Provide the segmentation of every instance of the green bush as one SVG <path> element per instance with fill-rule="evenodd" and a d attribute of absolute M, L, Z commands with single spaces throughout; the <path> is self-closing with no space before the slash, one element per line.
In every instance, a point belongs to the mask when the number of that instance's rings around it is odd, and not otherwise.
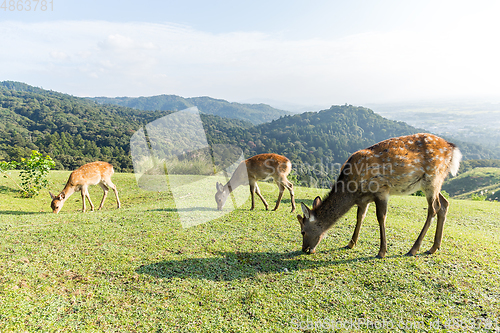
<path fill-rule="evenodd" d="M 0 170 L 4 175 L 12 180 L 20 190 L 22 197 L 31 198 L 38 194 L 41 189 L 47 186 L 48 182 L 46 178 L 51 168 L 55 168 L 55 163 L 49 155 L 43 156 L 43 154 L 33 150 L 30 158 L 28 159 L 22 158 L 20 163 L 14 161 L 8 162 L 0 162 Z M 20 174 L 21 184 L 19 184 L 7 174 L 7 170 L 17 169 L 15 168 L 21 169 Z"/>
<path fill-rule="evenodd" d="M 474 193 L 471 195 L 471 199 L 474 201 L 484 201 L 486 200 L 486 196 L 485 195 L 481 195 L 476 193 Z"/>

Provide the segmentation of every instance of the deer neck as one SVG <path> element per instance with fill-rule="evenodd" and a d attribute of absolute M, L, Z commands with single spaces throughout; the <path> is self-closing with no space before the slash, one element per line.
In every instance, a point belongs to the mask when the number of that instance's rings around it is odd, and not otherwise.
<path fill-rule="evenodd" d="M 315 209 L 315 215 L 317 219 L 323 230 L 327 230 L 334 224 L 354 206 L 356 197 L 355 198 L 355 193 L 352 193 L 342 188 L 338 188 L 337 186 L 334 186 L 331 191 L 321 204 Z"/>
<path fill-rule="evenodd" d="M 65 187 L 61 192 L 61 194 L 64 194 L 65 200 L 75 192 L 75 186 L 73 186 L 68 182 Z"/>
<path fill-rule="evenodd" d="M 245 185 L 248 184 L 248 174 L 246 169 L 246 165 L 242 162 L 235 171 L 230 179 L 223 188 L 227 189 L 230 193 L 234 190 L 241 185 Z"/>

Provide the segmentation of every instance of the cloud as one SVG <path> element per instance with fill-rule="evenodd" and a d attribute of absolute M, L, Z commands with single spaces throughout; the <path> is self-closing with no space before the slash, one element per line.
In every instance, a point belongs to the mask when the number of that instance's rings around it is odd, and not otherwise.
<path fill-rule="evenodd" d="M 57 51 L 53 51 L 49 52 L 49 54 L 53 59 L 62 61 L 69 60 L 70 60 L 70 58 L 65 52 Z"/>
<path fill-rule="evenodd" d="M 481 35 L 465 29 L 460 31 L 449 30 L 368 32 L 334 39 L 308 39 L 292 40 L 269 34 L 256 32 L 240 32 L 212 34 L 173 24 L 123 23 L 96 21 L 58 21 L 37 23 L 1 22 L 2 49 L 0 53 L 0 71 L 5 76 L 1 79 L 17 80 L 81 96 L 131 96 L 165 94 L 188 96 L 206 95 L 233 100 L 264 98 L 301 103 L 347 103 L 381 102 L 389 100 L 446 97 L 467 94 L 499 94 L 494 86 L 500 71 L 497 61 L 500 55 L 498 48 L 488 35 Z"/>
<path fill-rule="evenodd" d="M 119 34 L 112 34 L 108 36 L 102 41 L 98 42 L 98 46 L 103 50 L 111 50 L 121 52 L 126 51 L 143 50 L 151 50 L 155 49 L 155 45 L 151 42 L 143 43 L 139 41 L 133 39 Z"/>

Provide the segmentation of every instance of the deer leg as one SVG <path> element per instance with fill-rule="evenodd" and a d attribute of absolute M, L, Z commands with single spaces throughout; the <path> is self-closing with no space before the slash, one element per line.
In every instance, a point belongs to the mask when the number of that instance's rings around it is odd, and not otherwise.
<path fill-rule="evenodd" d="M 281 201 L 285 187 L 282 183 L 277 182 L 277 183 L 279 190 L 279 195 L 274 209 L 273 209 L 274 211 L 277 210 Z"/>
<path fill-rule="evenodd" d="M 437 213 L 437 222 L 436 231 L 434 239 L 434 243 L 432 247 L 427 252 L 428 254 L 432 254 L 436 252 L 440 247 L 443 233 L 443 227 L 445 222 L 449 204 L 448 200 L 440 193 L 439 194 L 439 201 L 441 206 Z"/>
<path fill-rule="evenodd" d="M 98 210 L 101 210 L 103 206 L 104 201 L 107 196 L 109 189 L 103 182 L 99 183 L 100 186 L 103 190 L 103 196 L 99 207 Z"/>
<path fill-rule="evenodd" d="M 249 183 L 251 198 L 251 206 L 250 210 L 253 210 L 255 207 L 254 194 L 256 185 L 255 182 L 250 181 Z"/>
<path fill-rule="evenodd" d="M 81 191 L 82 201 L 83 206 L 82 208 L 82 212 L 85 212 L 86 210 L 86 201 L 85 203 L 86 198 L 84 189 L 82 187 Z"/>
<path fill-rule="evenodd" d="M 357 221 L 353 235 L 349 243 L 346 247 L 347 248 L 351 249 L 356 245 L 358 238 L 360 229 L 363 221 L 366 215 L 369 205 L 370 204 L 367 204 L 363 205 L 358 205 L 357 216 Z"/>
<path fill-rule="evenodd" d="M 115 185 L 110 181 L 108 181 L 107 184 L 114 192 L 116 197 L 117 204 L 117 208 L 121 208 L 121 203 L 118 196 L 118 191 L 116 185 Z"/>
<path fill-rule="evenodd" d="M 91 211 L 94 211 L 95 208 L 91 200 L 88 190 L 86 191 L 86 195 L 91 207 Z"/>
<path fill-rule="evenodd" d="M 259 197 L 262 201 L 265 206 L 266 210 L 269 210 L 269 206 L 265 199 L 264 198 L 261 194 L 259 187 L 258 186 L 256 182 L 255 184 L 255 192 Z"/>
<path fill-rule="evenodd" d="M 381 200 L 377 200 L 375 201 L 376 205 L 376 213 L 380 231 L 380 247 L 378 255 L 376 257 L 381 259 L 385 257 L 387 250 L 387 245 L 385 227 L 385 223 L 387 212 L 387 203 L 388 205 L 387 199 L 383 199 Z"/>
<path fill-rule="evenodd" d="M 439 199 L 435 198 L 438 196 L 428 197 L 428 212 L 426 221 L 417 239 L 414 244 L 410 250 L 406 255 L 409 256 L 415 256 L 418 251 L 427 232 L 429 228 L 433 218 L 436 214 L 436 212 L 440 210 L 440 206 Z"/>
<path fill-rule="evenodd" d="M 283 183 L 283 184 L 288 190 L 290 194 L 292 207 L 292 211 L 290 212 L 294 212 L 296 208 L 295 206 L 294 193 L 293 188 L 293 184 L 287 180 L 286 179 Z"/>
<path fill-rule="evenodd" d="M 269 210 L 269 206 L 264 198 L 260 192 L 259 185 L 256 184 L 258 183 L 254 181 L 253 184 L 253 190 L 257 194 L 264 205 L 265 207 L 266 205 L 266 210 Z M 254 206 L 253 191 L 252 193 L 252 208 L 250 209 L 254 209 L 255 205 Z M 251 189 L 251 184 L 250 187 Z"/>
<path fill-rule="evenodd" d="M 90 198 L 89 191 L 88 193 L 88 189 L 85 185 L 85 187 L 82 186 L 81 191 L 82 195 L 83 207 L 82 212 L 85 212 L 86 209 L 85 204 L 85 198 L 87 198 L 91 207 L 91 211 L 94 211 L 94 206 Z"/>

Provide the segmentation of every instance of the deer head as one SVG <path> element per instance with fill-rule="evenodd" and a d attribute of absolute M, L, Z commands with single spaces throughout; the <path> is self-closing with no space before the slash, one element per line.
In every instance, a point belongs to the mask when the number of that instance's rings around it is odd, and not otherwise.
<path fill-rule="evenodd" d="M 229 195 L 229 189 L 224 187 L 222 184 L 222 183 L 217 182 L 216 185 L 217 192 L 215 195 L 215 200 L 217 204 L 217 208 L 218 210 L 222 210 Z"/>
<path fill-rule="evenodd" d="M 53 213 L 57 213 L 56 214 L 60 211 L 63 206 L 65 197 L 65 195 L 66 194 L 62 193 L 56 196 L 49 192 L 50 195 L 52 199 L 51 206 Z"/>
<path fill-rule="evenodd" d="M 316 218 L 314 210 L 319 206 L 322 202 L 320 197 L 316 197 L 313 202 L 313 208 L 309 209 L 303 202 L 301 205 L 304 216 L 297 215 L 298 220 L 301 227 L 301 232 L 303 239 L 302 251 L 306 253 L 309 249 L 309 254 L 314 254 L 316 247 L 325 236 L 326 232 L 318 222 Z"/>

